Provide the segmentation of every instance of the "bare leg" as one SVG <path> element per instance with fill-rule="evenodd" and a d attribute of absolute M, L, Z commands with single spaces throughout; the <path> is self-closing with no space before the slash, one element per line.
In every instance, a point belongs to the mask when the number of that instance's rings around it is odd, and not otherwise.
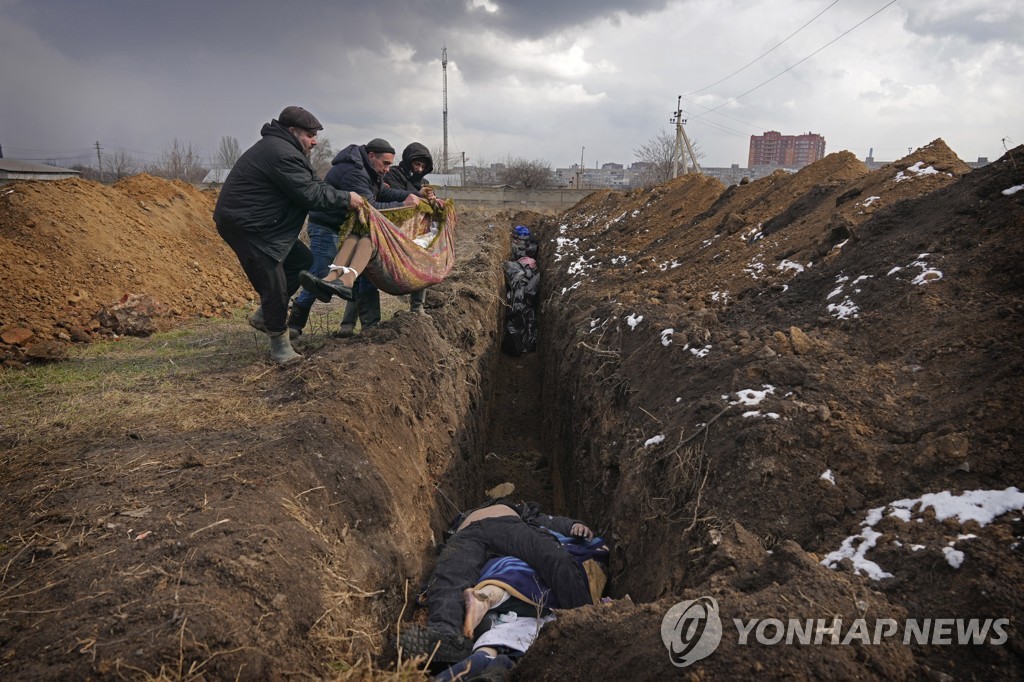
<path fill-rule="evenodd" d="M 359 238 L 350 234 L 344 239 L 332 264 L 339 266 L 348 266 L 355 252 Z M 324 281 L 334 281 L 340 277 L 341 270 L 330 270 L 324 278 Z M 351 287 L 351 282 L 347 284 Z"/>
<path fill-rule="evenodd" d="M 463 634 L 468 638 L 472 638 L 474 631 L 482 620 L 487 611 L 503 601 L 508 595 L 507 591 L 494 585 L 488 585 L 478 590 L 469 587 L 463 591 L 466 615 L 464 623 Z"/>
<path fill-rule="evenodd" d="M 358 274 L 364 269 L 372 256 L 373 250 L 372 240 L 368 237 L 357 237 L 350 235 L 344 240 L 332 265 L 348 269 L 332 269 L 323 280 L 328 282 L 340 279 L 345 286 L 352 287 Z"/>

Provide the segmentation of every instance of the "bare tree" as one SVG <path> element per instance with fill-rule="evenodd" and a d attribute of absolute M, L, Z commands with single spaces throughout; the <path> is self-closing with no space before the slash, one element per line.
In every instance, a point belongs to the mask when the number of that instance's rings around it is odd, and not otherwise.
<path fill-rule="evenodd" d="M 71 170 L 77 171 L 80 173 L 79 177 L 83 179 L 100 182 L 100 177 L 96 168 L 88 165 L 80 164 L 74 164 L 68 167 Z M 56 160 L 53 160 L 49 165 L 59 166 Z"/>
<path fill-rule="evenodd" d="M 220 141 L 220 145 L 216 159 L 216 163 L 219 167 L 228 169 L 232 168 L 241 154 L 239 142 L 234 136 L 223 136 Z"/>
<path fill-rule="evenodd" d="M 171 142 L 166 145 L 154 164 L 146 168 L 151 174 L 168 179 L 176 179 L 191 183 L 201 182 L 208 170 L 203 166 L 198 149 L 189 142 L 181 142 L 175 137 Z"/>
<path fill-rule="evenodd" d="M 493 165 L 482 158 L 472 165 L 467 165 L 466 170 L 466 186 L 490 186 L 498 184 Z M 461 172 L 461 166 L 458 171 Z"/>
<path fill-rule="evenodd" d="M 635 169 L 639 166 L 638 185 L 645 187 L 651 187 L 668 181 L 671 177 L 675 147 L 675 133 L 664 130 L 639 148 L 634 150 L 635 155 L 639 163 L 633 165 Z M 698 159 L 703 158 L 704 154 L 700 149 L 698 142 L 691 140 L 691 144 Z M 687 163 L 692 163 L 686 155 Z"/>
<path fill-rule="evenodd" d="M 443 173 L 446 167 L 449 173 L 461 173 L 462 162 L 461 158 L 461 154 L 453 154 L 450 150 L 449 152 L 447 165 L 444 161 L 444 154 L 443 145 L 438 145 L 430 150 L 435 173 Z"/>
<path fill-rule="evenodd" d="M 313 148 L 310 161 L 318 177 L 323 179 L 332 166 L 332 161 L 335 154 L 330 139 L 326 137 L 318 137 L 318 144 Z"/>
<path fill-rule="evenodd" d="M 509 156 L 501 163 L 502 168 L 497 169 L 497 175 L 499 182 L 519 188 L 536 189 L 553 187 L 555 183 L 555 177 L 550 162 L 538 159 L 530 160 L 520 157 Z"/>
<path fill-rule="evenodd" d="M 140 163 L 132 156 L 128 154 L 123 150 L 118 150 L 108 161 L 105 165 L 106 174 L 114 179 L 115 181 L 139 173 Z"/>

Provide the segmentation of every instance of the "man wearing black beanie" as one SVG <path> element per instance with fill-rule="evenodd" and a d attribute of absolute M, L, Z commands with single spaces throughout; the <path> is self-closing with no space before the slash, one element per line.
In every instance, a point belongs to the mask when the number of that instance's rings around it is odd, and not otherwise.
<path fill-rule="evenodd" d="M 358 194 L 378 210 L 417 205 L 421 199 L 410 191 L 387 188 L 382 179 L 394 162 L 395 149 L 383 138 L 374 138 L 364 145 L 349 145 L 337 153 L 325 178 L 326 183 L 340 190 L 347 190 Z M 348 220 L 348 210 L 311 211 L 307 228 L 314 259 L 307 272 L 302 274 L 303 290 L 295 297 L 287 324 L 292 338 L 300 336 L 307 322 L 312 305 L 317 300 L 331 300 L 322 284 L 339 252 L 340 227 Z M 335 294 L 352 301 L 356 296 L 354 289 L 361 289 L 364 294 L 359 297 L 360 315 L 364 329 L 380 321 L 379 293 L 371 283 L 360 280 L 361 286 L 355 287 L 355 279 L 372 256 L 372 246 L 368 237 L 360 240 L 351 235 L 342 246 L 351 249 L 350 258 L 345 260 L 350 265 L 340 279 L 328 281 Z"/>

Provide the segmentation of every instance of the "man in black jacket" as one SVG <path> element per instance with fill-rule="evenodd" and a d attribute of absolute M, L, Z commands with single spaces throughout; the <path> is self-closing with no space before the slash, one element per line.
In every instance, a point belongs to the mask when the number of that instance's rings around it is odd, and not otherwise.
<path fill-rule="evenodd" d="M 376 138 L 364 145 L 350 145 L 339 151 L 332 161 L 332 166 L 324 178 L 326 182 L 337 189 L 355 192 L 378 209 L 417 205 L 420 199 L 408 190 L 390 189 L 382 180 L 393 163 L 395 150 L 386 140 Z M 311 211 L 307 228 L 313 249 L 314 260 L 307 269 L 316 279 L 325 277 L 338 252 L 339 230 L 348 218 L 347 211 Z M 301 334 L 317 296 L 303 287 L 302 292 L 294 299 L 287 325 L 293 338 Z M 371 292 L 360 296 L 359 303 L 367 309 L 363 327 L 380 320 L 379 294 L 374 286 Z M 364 291 L 364 287 L 355 287 L 357 292 Z"/>
<path fill-rule="evenodd" d="M 501 499 L 457 517 L 427 586 L 428 625 L 424 627 L 413 625 L 402 631 L 399 641 L 406 655 L 434 654 L 434 660 L 441 663 L 454 663 L 472 654 L 472 641 L 462 633 L 466 612 L 465 590 L 475 584 L 482 568 L 491 555 L 515 556 L 525 561 L 557 595 L 561 608 L 572 608 L 593 603 L 586 574 L 573 557 L 546 528 L 568 536 L 593 538 L 593 531 L 583 523 L 575 519 L 544 514 L 535 503 L 510 504 Z"/>
<path fill-rule="evenodd" d="M 424 177 L 433 171 L 432 157 L 427 147 L 421 143 L 412 142 L 403 150 L 402 159 L 398 165 L 393 165 L 384 178 L 384 182 L 392 188 L 410 191 L 427 200 L 436 200 L 433 192 L 428 186 L 427 191 L 423 189 Z M 426 314 L 425 305 L 425 289 L 410 293 L 410 311 L 414 313 Z M 351 321 L 354 322 L 354 314 Z"/>
<path fill-rule="evenodd" d="M 288 299 L 298 289 L 300 272 L 312 264 L 312 253 L 298 238 L 308 210 L 347 210 L 361 205 L 364 201 L 357 193 L 340 191 L 318 179 L 309 161 L 310 154 L 322 125 L 311 113 L 299 106 L 289 106 L 282 111 L 278 118 L 263 126 L 260 140 L 245 152 L 234 165 L 220 193 L 213 216 L 218 232 L 236 254 L 245 273 L 260 297 L 261 306 L 250 319 L 250 324 L 271 338 L 271 359 L 280 364 L 288 364 L 300 360 L 301 356 L 292 349 L 286 329 Z"/>

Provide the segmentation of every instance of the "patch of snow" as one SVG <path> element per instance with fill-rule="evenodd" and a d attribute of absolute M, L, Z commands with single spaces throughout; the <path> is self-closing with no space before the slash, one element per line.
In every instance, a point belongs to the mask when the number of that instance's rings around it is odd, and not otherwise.
<path fill-rule="evenodd" d="M 659 444 L 665 440 L 665 435 L 660 434 L 650 438 L 646 440 L 644 444 L 644 448 L 654 445 Z"/>
<path fill-rule="evenodd" d="M 859 318 L 859 307 L 847 296 L 840 304 L 828 304 L 827 309 L 832 315 L 838 319 Z"/>
<path fill-rule="evenodd" d="M 834 485 L 836 484 L 834 475 L 831 469 L 827 469 L 825 472 L 820 475 L 820 479 L 825 480 Z"/>
<path fill-rule="evenodd" d="M 636 316 L 635 314 L 630 314 L 626 319 L 627 324 L 630 326 L 631 330 L 635 330 L 636 326 L 643 320 L 643 315 Z"/>
<path fill-rule="evenodd" d="M 899 519 L 904 522 L 909 522 L 911 518 L 911 511 L 904 509 L 894 509 L 889 515 Z"/>
<path fill-rule="evenodd" d="M 792 270 L 798 273 L 803 272 L 805 268 L 801 264 L 785 259 L 777 266 L 776 270 L 783 271 Z"/>
<path fill-rule="evenodd" d="M 1016 185 L 1001 191 L 1002 195 L 1010 196 L 1024 189 L 1024 185 Z"/>
<path fill-rule="evenodd" d="M 940 280 L 944 277 L 942 271 L 930 268 L 924 270 L 913 279 L 911 284 L 921 285 Z"/>
<path fill-rule="evenodd" d="M 667 328 L 660 333 L 662 345 L 667 347 L 672 344 L 672 335 L 674 332 L 674 328 Z"/>
<path fill-rule="evenodd" d="M 765 264 L 756 260 L 752 260 L 742 269 L 753 277 L 756 281 L 765 269 Z"/>
<path fill-rule="evenodd" d="M 694 348 L 689 348 L 690 352 L 699 358 L 705 357 L 709 354 L 712 347 L 711 345 L 707 345 L 700 349 Z"/>
<path fill-rule="evenodd" d="M 763 417 L 761 418 L 779 419 L 780 417 L 779 413 L 767 412 L 763 413 L 758 410 L 744 412 L 742 415 L 744 418 Z"/>
<path fill-rule="evenodd" d="M 944 547 L 942 550 L 948 564 L 955 569 L 959 569 L 963 562 L 965 557 L 964 553 L 951 547 Z"/>
<path fill-rule="evenodd" d="M 862 524 L 861 532 L 844 540 L 840 549 L 831 553 L 820 563 L 833 570 L 843 558 L 849 558 L 853 561 L 855 569 L 859 574 L 862 570 L 875 580 L 892 575 L 884 572 L 881 567 L 865 558 L 866 551 L 874 546 L 880 534 L 873 530 L 873 526 L 880 521 L 886 508 L 892 507 L 891 515 L 907 521 L 914 510 L 919 514 L 930 507 L 934 510 L 934 520 L 940 522 L 954 518 L 962 524 L 972 520 L 983 527 L 1004 513 L 1024 509 L 1024 494 L 1015 487 L 1010 487 L 1003 490 L 974 490 L 955 495 L 948 491 L 925 494 L 918 498 L 896 500 L 888 505 L 869 510 Z M 964 554 L 950 547 L 944 547 L 943 552 L 951 566 L 958 568 L 963 562 Z M 912 545 L 912 551 L 924 550 L 924 545 Z M 925 518 L 916 518 L 917 523 L 923 523 Z"/>
<path fill-rule="evenodd" d="M 904 171 L 900 171 L 895 177 L 895 182 L 899 183 L 904 180 L 910 179 L 921 176 L 939 174 L 944 174 L 952 177 L 951 173 L 943 173 L 937 170 L 932 166 L 924 167 L 924 162 L 920 161 L 909 167 Z M 906 175 L 909 171 L 910 175 Z"/>
<path fill-rule="evenodd" d="M 894 577 L 893 575 L 884 571 L 878 564 L 866 558 L 866 552 L 874 547 L 881 534 L 869 527 L 864 527 L 859 535 L 849 537 L 844 540 L 841 547 L 827 556 L 820 563 L 831 569 L 835 569 L 840 561 L 847 558 L 852 562 L 854 570 L 858 575 L 863 574 L 875 580 Z M 860 543 L 854 547 L 854 543 L 859 539 Z"/>
<path fill-rule="evenodd" d="M 757 406 L 768 394 L 774 394 L 774 386 L 767 384 L 762 385 L 763 390 L 759 391 L 752 389 L 744 389 L 736 392 L 737 397 L 737 401 L 730 404 L 742 404 L 748 406 Z"/>

